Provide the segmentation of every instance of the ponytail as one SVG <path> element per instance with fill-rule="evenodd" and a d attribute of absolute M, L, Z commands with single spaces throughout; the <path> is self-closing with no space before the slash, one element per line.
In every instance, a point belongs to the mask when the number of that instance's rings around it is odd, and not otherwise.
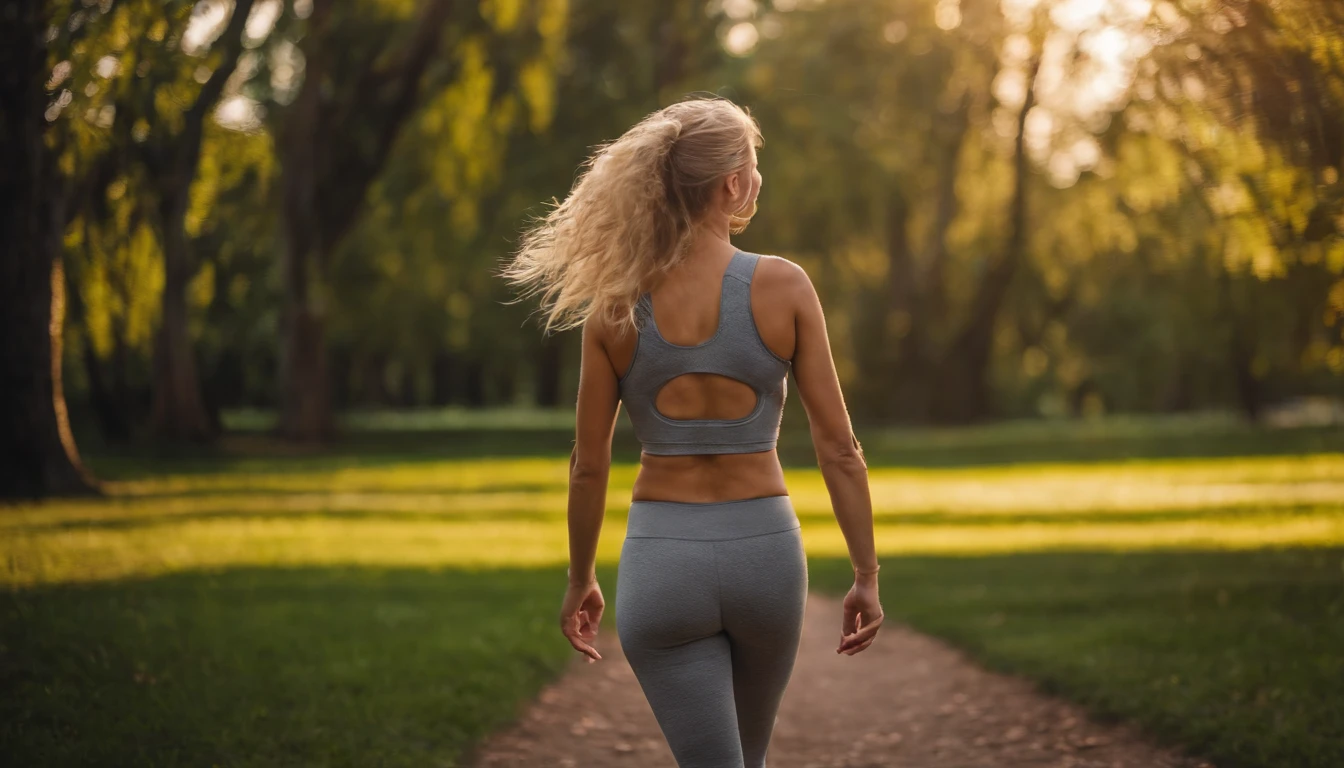
<path fill-rule="evenodd" d="M 681 101 L 644 118 L 618 139 L 600 146 L 583 164 L 580 178 L 564 201 L 556 205 L 526 231 L 512 260 L 498 274 L 522 290 L 518 300 L 539 294 L 547 332 L 581 326 L 594 314 L 614 325 L 637 326 L 634 307 L 640 296 L 683 259 L 691 231 L 710 201 L 714 182 L 749 163 L 752 146 L 760 143 L 759 129 L 744 109 L 722 98 Z M 745 219 L 734 218 L 734 227 L 745 226 Z"/>

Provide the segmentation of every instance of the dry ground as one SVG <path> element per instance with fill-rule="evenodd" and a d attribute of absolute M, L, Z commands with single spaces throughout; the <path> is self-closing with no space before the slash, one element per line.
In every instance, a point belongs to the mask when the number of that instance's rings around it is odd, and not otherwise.
<path fill-rule="evenodd" d="M 780 712 L 768 760 L 770 768 L 1019 768 L 1213 768 L 1210 764 L 1154 745 L 1131 727 L 1097 723 L 1075 706 L 1042 694 L 1026 681 L 985 671 L 948 645 L 889 620 L 872 647 L 853 657 L 836 654 L 841 614 L 838 599 L 814 593 L 810 596 L 799 658 Z M 524 766 L 677 768 L 611 627 L 604 627 L 596 642 L 604 660 L 589 665 L 577 652 L 569 672 L 530 703 L 514 726 L 491 737 L 467 764 L 477 768 Z"/>

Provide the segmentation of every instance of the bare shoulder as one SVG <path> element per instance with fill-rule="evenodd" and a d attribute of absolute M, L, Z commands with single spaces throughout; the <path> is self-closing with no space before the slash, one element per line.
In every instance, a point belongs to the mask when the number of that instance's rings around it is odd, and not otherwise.
<path fill-rule="evenodd" d="M 627 324 L 617 324 L 595 312 L 583 322 L 582 333 L 585 347 L 594 352 L 601 352 L 615 369 L 622 361 L 628 362 L 636 342 L 637 331 Z"/>
<path fill-rule="evenodd" d="M 811 279 L 803 267 L 786 258 L 773 255 L 761 255 L 752 281 L 760 283 L 760 289 L 766 295 L 791 302 L 796 306 L 803 306 L 815 292 Z"/>

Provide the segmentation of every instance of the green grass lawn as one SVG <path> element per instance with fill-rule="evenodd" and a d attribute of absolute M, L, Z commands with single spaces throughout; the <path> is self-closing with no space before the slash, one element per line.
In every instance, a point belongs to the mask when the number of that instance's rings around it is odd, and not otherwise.
<path fill-rule="evenodd" d="M 254 431 L 234 435 L 212 450 L 162 452 L 89 447 L 91 465 L 109 481 L 109 498 L 0 508 L 4 590 L 0 594 L 0 739 L 13 765 L 454 765 L 486 733 L 505 724 L 574 654 L 555 627 L 566 557 L 565 486 L 570 427 L 563 414 L 534 419 L 441 414 L 355 415 L 343 442 L 319 451 L 280 446 Z M 1344 766 L 1344 437 L 1336 430 L 1263 431 L 1208 418 L 1010 425 L 968 430 L 859 433 L 869 458 L 888 613 L 952 641 L 993 667 L 1026 675 L 1104 715 L 1136 720 L 1157 736 L 1208 756 L 1221 767 Z M 844 546 L 804 432 L 793 429 L 780 441 L 791 492 L 804 526 L 814 588 L 838 593 L 848 587 Z M 632 439 L 621 431 L 600 552 L 600 575 L 610 606 L 635 459 Z"/>

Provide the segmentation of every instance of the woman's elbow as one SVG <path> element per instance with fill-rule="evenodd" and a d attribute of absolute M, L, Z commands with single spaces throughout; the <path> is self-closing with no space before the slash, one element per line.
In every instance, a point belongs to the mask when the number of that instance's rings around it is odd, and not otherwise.
<path fill-rule="evenodd" d="M 572 482 L 597 481 L 605 482 L 609 474 L 610 468 L 610 457 L 594 456 L 580 456 L 576 451 L 571 457 L 569 474 Z"/>
<path fill-rule="evenodd" d="M 815 446 L 819 467 L 825 468 L 829 466 L 852 467 L 866 469 L 867 467 L 862 447 L 855 435 L 851 433 L 845 438 L 818 441 Z"/>

